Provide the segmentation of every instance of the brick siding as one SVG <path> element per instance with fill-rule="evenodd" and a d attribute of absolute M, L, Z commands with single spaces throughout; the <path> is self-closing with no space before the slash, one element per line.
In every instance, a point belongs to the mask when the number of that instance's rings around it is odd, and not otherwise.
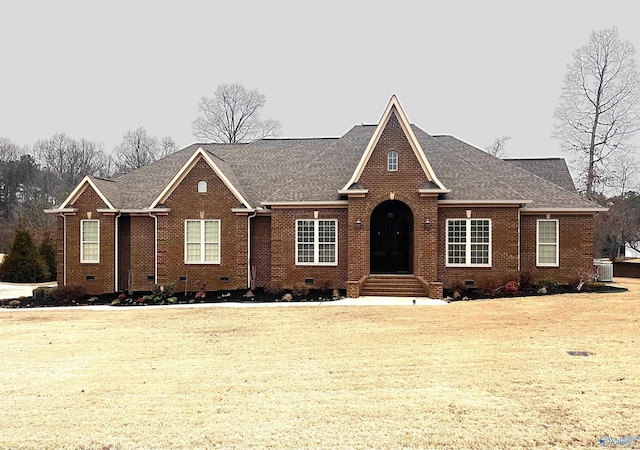
<path fill-rule="evenodd" d="M 467 280 L 473 280 L 477 281 L 487 279 L 499 281 L 506 280 L 518 280 L 518 220 L 519 208 L 514 206 L 498 208 L 476 207 L 441 207 L 438 228 L 439 243 L 438 262 L 438 269 L 439 281 L 443 282 L 445 288 L 450 288 Z M 491 267 L 446 267 L 447 219 L 463 219 L 467 217 L 466 210 L 471 211 L 471 219 L 491 219 Z"/>
<path fill-rule="evenodd" d="M 251 263 L 255 268 L 255 287 L 270 288 L 271 284 L 271 217 L 267 216 L 257 216 L 251 220 L 252 233 L 251 240 Z"/>
<path fill-rule="evenodd" d="M 549 219 L 558 219 L 559 235 L 559 267 L 537 267 L 536 262 L 536 245 L 537 219 L 547 219 L 547 215 L 523 215 L 521 221 L 522 236 L 521 255 L 521 271 L 531 274 L 534 280 L 545 278 L 551 278 L 560 283 L 567 283 L 576 278 L 579 271 L 590 271 L 593 266 L 594 250 L 594 227 L 592 214 L 578 215 L 558 215 L 550 214 Z"/>
<path fill-rule="evenodd" d="M 271 219 L 271 287 L 289 289 L 299 286 L 306 286 L 310 288 L 325 287 L 345 289 L 346 285 L 349 254 L 347 242 L 347 210 L 336 208 L 303 208 L 297 209 L 273 208 Z M 314 219 L 314 211 L 318 211 L 318 219 L 337 219 L 337 242 L 338 262 L 337 266 L 311 265 L 297 265 L 295 257 L 296 251 L 296 219 Z M 305 285 L 305 279 L 314 279 L 314 284 Z"/>
<path fill-rule="evenodd" d="M 163 204 L 172 210 L 167 216 L 158 216 L 158 282 L 175 282 L 179 290 L 185 289 L 185 283 L 180 281 L 180 277 L 187 277 L 186 290 L 198 290 L 201 285 L 206 285 L 206 290 L 219 290 L 247 288 L 247 215 L 237 215 L 230 210 L 241 206 L 238 200 L 203 159 L 199 160 L 169 196 Z M 184 233 L 186 219 L 220 219 L 220 264 L 185 264 Z M 197 183 L 201 180 L 207 181 L 207 193 L 197 193 Z M 221 277 L 225 277 L 229 280 L 224 282 Z"/>
<path fill-rule="evenodd" d="M 98 294 L 106 292 L 113 292 L 115 277 L 114 271 L 115 261 L 114 234 L 114 214 L 100 214 L 95 210 L 101 208 L 107 208 L 99 195 L 88 185 L 85 190 L 71 207 L 77 208 L 76 214 L 66 216 L 67 241 L 67 252 L 66 256 L 67 268 L 66 285 L 84 285 L 90 294 Z M 80 263 L 80 226 L 81 220 L 88 219 L 88 213 L 92 214 L 90 218 L 99 220 L 99 237 L 100 241 L 99 254 L 99 263 Z M 62 243 L 59 239 L 58 261 L 59 259 L 58 274 L 59 282 L 61 285 L 63 280 L 62 269 Z M 59 230 L 62 225 L 62 218 L 59 218 Z M 93 277 L 93 280 L 88 280 L 87 277 Z"/>
<path fill-rule="evenodd" d="M 255 286 L 270 289 L 290 289 L 301 286 L 313 287 L 349 288 L 350 295 L 357 295 L 363 278 L 370 274 L 371 217 L 377 207 L 388 199 L 403 202 L 411 211 L 410 271 L 435 295 L 468 279 L 516 280 L 519 269 L 535 278 L 552 278 L 561 283 L 569 281 L 580 269 L 592 266 L 593 250 L 593 215 L 551 215 L 552 219 L 559 219 L 560 267 L 546 268 L 536 266 L 536 220 L 547 215 L 519 215 L 519 207 L 470 207 L 438 206 L 437 195 L 421 195 L 418 191 L 426 183 L 427 178 L 395 114 L 390 117 L 358 181 L 368 192 L 364 197 L 352 196 L 347 208 L 330 207 L 286 208 L 273 206 L 270 217 L 261 215 L 251 219 L 251 266 L 255 267 Z M 248 287 L 247 246 L 248 214 L 231 212 L 241 204 L 202 158 L 194 165 L 164 202 L 170 213 L 157 215 L 157 275 L 159 283 L 176 282 L 177 289 L 193 291 L 204 285 L 207 290 L 243 289 Z M 78 209 L 77 214 L 67 216 L 67 284 L 81 284 L 94 294 L 114 291 L 115 277 L 115 213 L 100 214 L 95 210 L 106 206 L 89 186 L 72 206 Z M 119 240 L 118 289 L 151 290 L 155 273 L 155 219 L 146 215 L 124 214 L 118 219 Z M 492 220 L 491 268 L 446 267 L 446 219 L 466 218 L 468 209 L 472 218 Z M 338 230 L 338 260 L 336 266 L 296 265 L 296 219 L 319 219 L 336 219 Z M 185 264 L 185 219 L 217 219 L 221 221 L 220 264 Z M 80 220 L 86 218 L 89 212 L 100 221 L 100 262 L 96 264 L 80 264 Z M 63 219 L 58 217 L 58 283 L 63 283 Z M 390 150 L 398 152 L 398 171 L 387 171 L 387 155 Z M 197 182 L 207 181 L 207 193 L 197 193 Z M 313 284 L 305 284 L 306 279 L 313 279 Z M 87 281 L 88 274 L 96 278 Z"/>
<path fill-rule="evenodd" d="M 405 203 L 411 210 L 413 215 L 411 268 L 413 273 L 429 281 L 437 281 L 437 232 L 438 212 L 436 195 L 421 197 L 418 191 L 426 183 L 427 178 L 395 114 L 392 114 L 375 147 L 360 177 L 359 183 L 370 192 L 364 197 L 353 197 L 349 199 L 349 244 L 350 262 L 348 274 L 349 281 L 358 281 L 361 277 L 370 274 L 370 249 L 371 215 L 376 207 L 385 201 L 393 199 Z M 398 171 L 388 171 L 387 158 L 389 150 L 395 150 L 398 154 Z M 424 223 L 427 219 L 433 225 L 429 231 L 424 229 Z M 362 228 L 358 229 L 354 226 L 357 220 L 362 221 Z"/>

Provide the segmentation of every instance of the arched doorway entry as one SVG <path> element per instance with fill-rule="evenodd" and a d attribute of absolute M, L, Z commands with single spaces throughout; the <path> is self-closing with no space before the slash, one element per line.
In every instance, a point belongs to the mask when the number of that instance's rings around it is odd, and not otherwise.
<path fill-rule="evenodd" d="M 396 274 L 401 273 L 412 273 L 413 233 L 413 214 L 410 208 L 405 203 L 395 200 L 388 200 L 379 204 L 371 214 L 370 225 L 370 272 L 379 274 L 384 273 Z"/>

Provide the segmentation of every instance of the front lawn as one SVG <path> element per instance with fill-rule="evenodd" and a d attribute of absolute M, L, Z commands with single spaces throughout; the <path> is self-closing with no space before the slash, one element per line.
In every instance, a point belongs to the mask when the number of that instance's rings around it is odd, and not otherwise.
<path fill-rule="evenodd" d="M 640 435 L 640 344 L 640 282 L 626 279 L 616 283 L 630 288 L 629 293 L 595 293 L 499 299 L 476 302 L 455 302 L 445 306 L 233 308 L 72 310 L 60 308 L 46 310 L 0 309 L 0 379 L 1 419 L 0 448 L 22 449 L 247 448 L 551 448 L 600 447 L 600 439 Z"/>

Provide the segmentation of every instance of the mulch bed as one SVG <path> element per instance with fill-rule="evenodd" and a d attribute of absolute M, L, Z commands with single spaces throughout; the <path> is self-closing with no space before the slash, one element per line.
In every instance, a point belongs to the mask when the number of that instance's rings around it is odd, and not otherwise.
<path fill-rule="evenodd" d="M 341 290 L 337 292 L 310 289 L 308 292 L 298 293 L 288 291 L 280 292 L 267 292 L 260 288 L 253 291 L 241 290 L 219 291 L 211 291 L 205 292 L 205 297 L 197 298 L 195 292 L 175 292 L 170 300 L 156 301 L 145 298 L 150 292 L 133 292 L 129 295 L 117 292 L 84 298 L 77 302 L 60 302 L 50 298 L 40 298 L 28 297 L 0 300 L 0 307 L 12 308 L 57 307 L 89 305 L 140 306 L 167 304 L 221 303 L 226 302 L 256 303 L 279 302 L 324 302 L 336 300 L 345 297 L 345 291 Z M 625 292 L 629 289 L 603 284 L 586 285 L 581 291 L 567 285 L 558 285 L 544 293 L 540 293 L 537 287 L 510 295 L 500 292 L 491 293 L 481 292 L 476 289 L 468 289 L 462 292 L 458 292 L 451 290 L 444 290 L 444 298 L 450 302 L 457 301 L 462 301 L 529 296 L 542 296 L 555 294 L 596 292 L 601 293 L 614 293 Z"/>
<path fill-rule="evenodd" d="M 514 294 L 508 294 L 502 291 L 492 292 L 482 292 L 477 289 L 469 289 L 456 291 L 452 289 L 444 289 L 444 297 L 450 301 L 464 301 L 488 299 L 499 298 L 539 296 L 544 296 L 556 294 L 570 294 L 593 293 L 617 293 L 628 292 L 627 288 L 620 287 L 599 283 L 585 284 L 579 292 L 575 287 L 568 285 L 556 285 L 552 287 L 547 287 L 545 292 L 541 292 L 539 286 L 532 286 L 528 289 L 520 290 Z"/>
<path fill-rule="evenodd" d="M 62 302 L 49 298 L 43 298 L 25 297 L 17 299 L 10 299 L 0 300 L 0 307 L 11 308 L 56 307 L 91 305 L 134 306 L 181 304 L 212 303 L 234 302 L 251 303 L 280 302 L 323 302 L 337 300 L 345 296 L 345 290 L 335 292 L 331 290 L 325 291 L 311 289 L 306 292 L 295 293 L 286 291 L 280 292 L 267 292 L 260 288 L 253 291 L 244 290 L 212 291 L 205 292 L 203 297 L 199 296 L 194 292 L 176 292 L 167 299 L 156 301 L 149 298 L 150 292 L 135 291 L 130 294 L 120 292 L 103 294 L 96 296 L 88 296 L 76 302 Z"/>

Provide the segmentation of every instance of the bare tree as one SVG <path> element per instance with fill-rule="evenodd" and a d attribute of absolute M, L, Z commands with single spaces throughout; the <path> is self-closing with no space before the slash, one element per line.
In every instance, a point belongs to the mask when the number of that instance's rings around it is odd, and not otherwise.
<path fill-rule="evenodd" d="M 256 90 L 247 91 L 241 84 L 220 84 L 211 98 L 202 97 L 199 106 L 200 115 L 192 124 L 194 136 L 203 140 L 222 143 L 231 143 L 244 142 L 271 136 L 277 136 L 281 130 L 279 121 L 271 119 L 261 120 L 258 111 L 266 104 L 266 98 Z"/>
<path fill-rule="evenodd" d="M 23 153 L 22 149 L 8 138 L 4 137 L 0 137 L 0 161 L 10 161 L 18 159 Z"/>
<path fill-rule="evenodd" d="M 505 157 L 505 148 L 507 141 L 511 140 L 511 136 L 503 136 L 495 139 L 493 143 L 489 146 L 485 148 L 485 151 L 490 154 L 499 158 Z"/>
<path fill-rule="evenodd" d="M 68 191 L 77 185 L 84 176 L 96 174 L 103 168 L 106 158 L 102 146 L 86 139 L 76 141 L 63 133 L 59 133 L 47 140 L 38 140 L 33 148 L 37 160 L 45 170 L 49 170 L 58 176 L 62 182 L 63 190 Z"/>
<path fill-rule="evenodd" d="M 0 138 L 0 215 L 9 217 L 9 211 L 15 206 L 22 181 L 20 171 L 21 167 L 20 163 L 20 159 L 24 154 L 22 150 L 8 138 Z"/>
<path fill-rule="evenodd" d="M 585 177 L 585 193 L 587 198 L 594 199 L 594 187 L 602 173 L 602 166 L 612 153 L 631 149 L 628 142 L 632 135 L 640 129 L 640 78 L 634 57 L 635 49 L 629 41 L 620 41 L 617 28 L 612 28 L 592 32 L 588 44 L 575 51 L 564 80 L 560 102 L 555 111 L 556 122 L 553 137 L 559 140 L 564 150 L 576 153 L 584 167 Z"/>
<path fill-rule="evenodd" d="M 637 190 L 637 177 L 640 172 L 640 166 L 637 160 L 629 154 L 625 153 L 620 153 L 613 156 L 611 163 L 607 165 L 604 169 L 606 175 L 603 180 L 603 184 L 608 188 L 613 191 L 613 195 L 619 196 L 623 196 L 629 191 L 633 191 Z"/>
<path fill-rule="evenodd" d="M 160 140 L 154 136 L 149 136 L 143 127 L 140 127 L 134 131 L 129 130 L 123 136 L 123 142 L 114 149 L 113 163 L 118 172 L 123 173 L 127 173 L 150 164 L 163 157 L 175 152 L 177 148 L 173 139 L 169 137 L 165 137 Z"/>
<path fill-rule="evenodd" d="M 160 140 L 159 158 L 161 158 L 169 155 L 173 153 L 178 149 L 176 144 L 174 140 L 170 137 L 165 137 Z"/>

